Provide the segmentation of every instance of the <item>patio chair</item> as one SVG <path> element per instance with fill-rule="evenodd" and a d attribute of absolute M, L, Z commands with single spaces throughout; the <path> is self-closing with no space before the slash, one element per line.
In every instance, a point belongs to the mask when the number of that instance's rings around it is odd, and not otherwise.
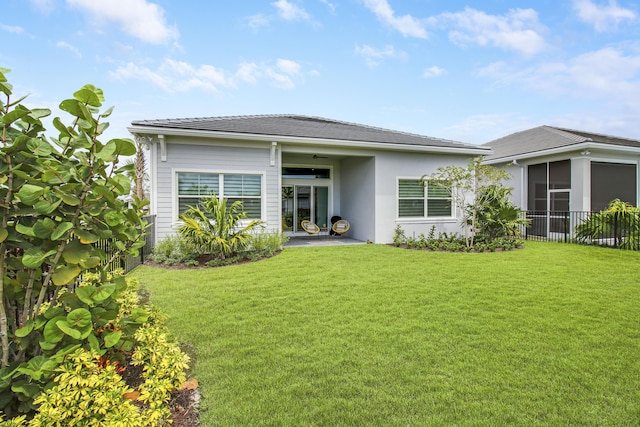
<path fill-rule="evenodd" d="M 334 233 L 340 236 L 347 232 L 350 228 L 350 223 L 347 221 L 343 219 L 337 221 L 333 224 L 332 229 Z"/>
<path fill-rule="evenodd" d="M 320 228 L 314 223 L 308 220 L 304 220 L 302 221 L 301 222 L 301 228 L 309 234 L 312 235 L 318 234 L 320 232 Z"/>

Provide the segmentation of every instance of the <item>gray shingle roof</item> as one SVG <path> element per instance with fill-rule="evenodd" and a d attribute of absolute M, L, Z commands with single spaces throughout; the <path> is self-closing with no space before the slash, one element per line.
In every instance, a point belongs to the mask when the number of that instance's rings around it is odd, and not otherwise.
<path fill-rule="evenodd" d="M 197 118 L 166 119 L 133 121 L 131 126 L 139 128 L 160 128 L 184 130 L 204 131 L 256 135 L 280 136 L 329 140 L 400 144 L 431 147 L 438 147 L 485 150 L 486 147 L 431 137 L 324 118 L 298 115 L 252 115 L 250 116 L 232 116 Z"/>
<path fill-rule="evenodd" d="M 626 138 L 569 129 L 549 126 L 541 126 L 515 133 L 506 136 L 483 144 L 484 147 L 489 147 L 493 149 L 493 154 L 484 157 L 486 161 L 529 155 L 538 152 L 553 149 L 565 148 L 570 149 L 571 146 L 586 143 L 596 143 L 617 146 L 640 148 L 640 141 Z"/>

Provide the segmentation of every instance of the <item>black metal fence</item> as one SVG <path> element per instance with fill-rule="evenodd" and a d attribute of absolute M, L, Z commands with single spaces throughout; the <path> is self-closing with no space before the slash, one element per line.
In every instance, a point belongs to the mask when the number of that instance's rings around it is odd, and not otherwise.
<path fill-rule="evenodd" d="M 542 240 L 594 245 L 633 250 L 640 250 L 640 214 L 636 213 L 620 212 L 557 211 L 525 211 L 521 213 L 529 220 L 528 225 L 521 228 L 521 235 L 528 240 Z"/>
<path fill-rule="evenodd" d="M 111 240 L 101 240 L 95 243 L 95 246 L 104 251 L 107 258 L 106 263 L 110 260 L 112 261 L 108 265 L 108 270 L 123 269 L 124 273 L 128 273 L 136 267 L 142 264 L 148 256 L 152 253 L 155 240 L 155 215 L 148 215 L 142 218 L 147 221 L 150 225 L 145 236 L 145 245 L 139 250 L 139 255 L 134 257 L 129 255 L 112 259 L 117 250 Z"/>

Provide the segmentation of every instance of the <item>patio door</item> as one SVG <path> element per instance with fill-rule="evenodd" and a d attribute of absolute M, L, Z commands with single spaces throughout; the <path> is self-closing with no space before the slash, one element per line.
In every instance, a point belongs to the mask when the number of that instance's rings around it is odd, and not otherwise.
<path fill-rule="evenodd" d="M 549 220 L 548 227 L 549 233 L 567 233 L 570 229 L 569 219 L 570 197 L 570 191 L 566 190 L 549 190 L 548 195 L 549 205 L 548 209 L 549 213 L 548 222 Z"/>
<path fill-rule="evenodd" d="M 315 223 L 322 228 L 326 228 L 329 224 L 328 212 L 329 202 L 329 187 L 318 185 L 284 185 L 282 188 L 282 219 L 284 231 L 291 231 L 295 233 L 304 231 L 301 226 L 302 221 L 307 220 Z"/>

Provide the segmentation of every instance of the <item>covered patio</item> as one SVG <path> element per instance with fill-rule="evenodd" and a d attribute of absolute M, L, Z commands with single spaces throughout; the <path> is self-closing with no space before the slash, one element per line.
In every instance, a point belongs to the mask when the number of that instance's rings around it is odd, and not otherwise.
<path fill-rule="evenodd" d="M 312 236 L 299 236 L 291 237 L 284 245 L 285 248 L 290 247 L 307 247 L 330 246 L 351 245 L 366 244 L 367 242 L 348 237 L 317 235 Z"/>

